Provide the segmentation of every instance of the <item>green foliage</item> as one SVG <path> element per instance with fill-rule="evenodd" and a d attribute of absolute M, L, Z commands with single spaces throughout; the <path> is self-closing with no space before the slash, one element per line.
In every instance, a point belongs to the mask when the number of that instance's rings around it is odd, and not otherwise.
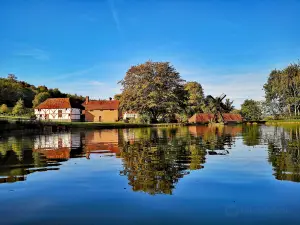
<path fill-rule="evenodd" d="M 140 114 L 138 118 L 137 117 L 137 122 L 141 124 L 150 124 L 151 123 L 151 119 L 150 116 L 149 116 L 145 114 Z"/>
<path fill-rule="evenodd" d="M 233 101 L 231 101 L 231 100 L 227 98 L 228 99 L 225 99 L 224 107 L 225 105 L 224 109 L 225 113 L 231 113 L 235 108 L 233 105 Z"/>
<path fill-rule="evenodd" d="M 12 114 L 15 115 L 21 115 L 25 113 L 25 109 L 24 102 L 22 99 L 19 99 L 19 100 L 14 107 L 12 111 Z"/>
<path fill-rule="evenodd" d="M 2 104 L 0 108 L 0 112 L 1 114 L 5 114 L 9 112 L 9 110 L 6 104 Z"/>
<path fill-rule="evenodd" d="M 45 86 L 40 86 L 36 87 L 23 81 L 19 81 L 15 75 L 11 74 L 9 74 L 7 78 L 0 78 L 0 105 L 5 104 L 9 107 L 13 107 L 17 102 L 21 98 L 24 102 L 24 106 L 27 108 L 31 108 L 36 95 L 40 93 L 47 92 L 51 95 L 49 96 L 55 98 L 64 97 L 70 97 L 79 100 L 84 100 L 84 97 L 75 95 L 68 94 L 60 92 L 60 90 L 56 88 L 54 89 L 49 89 Z"/>
<path fill-rule="evenodd" d="M 233 105 L 233 101 L 231 101 L 228 99 L 227 98 L 225 104 L 222 102 L 226 95 L 222 94 L 224 95 L 222 95 L 218 97 L 213 97 L 210 95 L 207 96 L 205 100 L 206 104 L 206 107 L 205 112 L 207 113 L 211 113 L 215 115 L 214 118 L 214 122 L 223 122 L 223 118 L 222 114 L 232 112 L 230 111 L 234 109 Z"/>
<path fill-rule="evenodd" d="M 141 114 L 145 114 L 150 115 L 152 120 L 155 122 L 162 116 L 169 114 L 173 114 L 181 110 L 183 110 L 185 102 L 184 80 L 182 80 L 178 72 L 167 62 L 154 62 L 148 61 L 146 63 L 131 67 L 127 72 L 125 78 L 119 82 L 123 86 L 123 91 L 121 99 L 121 106 L 123 110 L 130 110 L 138 112 Z"/>
<path fill-rule="evenodd" d="M 276 116 L 279 114 L 286 114 L 290 116 L 296 116 L 300 115 L 300 62 L 292 64 L 288 66 L 282 70 L 273 70 L 269 75 L 268 81 L 264 86 L 265 93 L 266 99 L 266 105 L 269 109 L 268 111 L 270 115 Z"/>
<path fill-rule="evenodd" d="M 183 113 L 179 114 L 176 115 L 178 122 L 183 123 L 188 123 L 188 119 L 190 118 L 187 114 Z"/>
<path fill-rule="evenodd" d="M 17 81 L 15 76 L 12 75 L 11 74 L 9 78 L 0 78 L 0 104 L 5 104 L 9 107 L 10 107 L 14 106 L 19 99 L 23 99 L 27 107 L 31 107 L 32 105 L 32 101 L 34 97 L 35 93 L 34 89 L 31 88 L 29 84 L 25 82 Z"/>
<path fill-rule="evenodd" d="M 244 101 L 244 102 L 241 106 L 241 113 L 244 119 L 248 121 L 257 121 L 261 119 L 262 115 L 261 106 L 260 108 L 260 103 L 256 101 L 251 99 L 248 99 Z"/>
<path fill-rule="evenodd" d="M 34 99 L 32 103 L 33 103 L 33 107 L 37 107 L 39 104 L 43 102 L 47 99 L 51 97 L 49 93 L 47 92 L 42 92 L 38 94 L 37 94 Z"/>
<path fill-rule="evenodd" d="M 123 94 L 115 94 L 114 96 L 114 100 L 120 100 L 122 95 Z"/>
<path fill-rule="evenodd" d="M 186 110 L 187 116 L 191 117 L 193 115 L 196 113 L 202 113 L 205 106 L 204 97 L 204 92 L 202 87 L 200 83 L 196 82 L 187 82 L 184 86 L 184 90 L 186 91 L 187 97 Z"/>

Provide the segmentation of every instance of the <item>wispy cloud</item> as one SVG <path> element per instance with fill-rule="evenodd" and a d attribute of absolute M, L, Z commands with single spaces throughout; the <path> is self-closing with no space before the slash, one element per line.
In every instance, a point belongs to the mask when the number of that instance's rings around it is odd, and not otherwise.
<path fill-rule="evenodd" d="M 105 84 L 105 83 L 97 81 L 93 81 L 89 82 L 90 85 L 97 86 L 104 86 Z"/>
<path fill-rule="evenodd" d="M 41 49 L 35 48 L 31 49 L 28 49 L 20 51 L 15 53 L 15 55 L 25 57 L 29 57 L 33 58 L 37 60 L 45 61 L 50 59 L 50 58 L 49 54 L 45 51 Z"/>
<path fill-rule="evenodd" d="M 68 78 L 72 78 L 86 75 L 96 70 L 99 66 L 100 65 L 94 65 L 85 69 L 75 71 L 67 73 L 58 74 L 54 76 L 50 79 L 46 81 L 48 82 L 57 81 L 63 80 Z"/>
<path fill-rule="evenodd" d="M 119 33 L 121 31 L 120 27 L 120 23 L 118 13 L 115 6 L 115 0 L 108 0 L 108 5 L 109 3 L 110 10 L 112 14 L 113 19 L 115 23 L 116 27 Z"/>
<path fill-rule="evenodd" d="M 56 86 L 61 90 L 64 92 L 69 93 L 75 93 L 79 95 L 86 96 L 90 96 L 91 99 L 109 99 L 107 98 L 112 97 L 116 94 L 120 93 L 120 85 L 118 85 L 114 82 L 110 82 L 108 83 L 96 81 L 80 80 L 81 81 L 77 81 L 68 83 L 68 87 L 62 84 L 57 84 Z"/>
<path fill-rule="evenodd" d="M 263 86 L 267 79 L 269 73 L 268 69 L 257 69 L 256 68 L 257 72 L 253 72 L 254 69 L 244 70 L 244 71 L 231 74 L 226 74 L 226 72 L 217 69 L 213 70 L 190 66 L 192 67 L 179 67 L 178 71 L 181 73 L 182 77 L 188 81 L 192 80 L 200 83 L 203 87 L 205 94 L 208 95 L 218 96 L 223 93 L 227 95 L 227 97 L 234 101 L 234 105 L 239 108 L 245 99 L 264 100 L 264 95 Z"/>

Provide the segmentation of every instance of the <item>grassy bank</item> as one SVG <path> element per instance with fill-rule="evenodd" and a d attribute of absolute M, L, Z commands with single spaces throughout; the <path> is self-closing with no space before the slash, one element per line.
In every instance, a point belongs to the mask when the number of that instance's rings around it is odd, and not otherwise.
<path fill-rule="evenodd" d="M 273 125 L 288 124 L 300 124 L 300 119 L 283 119 L 279 120 L 268 120 L 266 121 L 266 125 Z"/>
<path fill-rule="evenodd" d="M 103 129 L 126 128 L 131 128 L 154 127 L 172 127 L 183 126 L 187 124 L 174 123 L 156 124 L 139 124 L 119 122 L 111 123 L 89 122 L 75 122 L 53 121 L 39 121 L 31 120 L 26 117 L 0 117 L 0 131 L 4 132 L 12 130 L 20 130 L 37 129 L 52 128 L 52 130 L 63 129 L 77 128 L 84 129 Z"/>
<path fill-rule="evenodd" d="M 68 128 L 110 128 L 129 128 L 148 127 L 152 125 L 144 124 L 135 124 L 120 122 L 111 123 L 89 122 L 58 122 L 60 121 L 53 122 L 48 121 L 44 122 L 40 122 L 46 126 L 64 126 Z"/>

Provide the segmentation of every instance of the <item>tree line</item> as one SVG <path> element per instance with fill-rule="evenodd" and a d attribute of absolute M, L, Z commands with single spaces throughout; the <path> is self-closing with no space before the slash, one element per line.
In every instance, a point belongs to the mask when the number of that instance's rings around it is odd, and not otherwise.
<path fill-rule="evenodd" d="M 204 90 L 201 84 L 195 81 L 186 81 L 181 77 L 179 72 L 168 62 L 156 62 L 148 61 L 142 64 L 131 66 L 126 73 L 125 76 L 119 83 L 122 87 L 122 93 L 115 95 L 115 99 L 120 100 L 120 106 L 123 111 L 137 111 L 142 116 L 138 119 L 143 122 L 171 122 L 175 121 L 186 122 L 192 116 L 197 113 L 241 113 L 245 120 L 259 120 L 267 116 L 274 118 L 287 117 L 300 117 L 300 63 L 294 63 L 281 70 L 275 69 L 269 74 L 267 82 L 263 87 L 265 94 L 265 101 L 256 101 L 252 99 L 246 99 L 241 106 L 240 110 L 235 109 L 233 105 L 233 101 L 227 98 L 223 100 L 223 96 L 217 96 L 205 95 Z M 23 114 L 25 108 L 30 108 L 35 107 L 48 98 L 69 97 L 83 101 L 85 97 L 63 93 L 57 88 L 52 89 L 45 86 L 34 86 L 23 81 L 19 81 L 15 75 L 9 74 L 7 78 L 0 78 L 0 113 Z M 10 107 L 14 107 L 11 111 Z"/>
<path fill-rule="evenodd" d="M 241 106 L 241 112 L 246 120 L 257 120 L 265 118 L 270 119 L 288 119 L 293 118 L 300 119 L 300 62 L 296 63 L 293 63 L 282 69 L 281 70 L 277 69 L 272 70 L 268 76 L 268 81 L 264 84 L 263 89 L 265 93 L 265 100 L 261 101 L 255 101 L 248 98 Z"/>
<path fill-rule="evenodd" d="M 5 78 L 0 78 L 0 114 L 9 114 L 18 115 L 27 114 L 31 112 L 31 108 L 35 107 L 48 98 L 52 97 L 53 98 L 57 98 L 68 97 L 84 101 L 84 97 L 65 93 L 63 93 L 57 88 L 49 88 L 45 85 L 37 86 L 37 87 L 24 81 L 19 81 L 15 75 L 10 74 Z"/>

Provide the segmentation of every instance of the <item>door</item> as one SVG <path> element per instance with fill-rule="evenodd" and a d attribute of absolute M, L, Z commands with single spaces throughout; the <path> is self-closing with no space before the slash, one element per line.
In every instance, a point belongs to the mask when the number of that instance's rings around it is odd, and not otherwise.
<path fill-rule="evenodd" d="M 49 114 L 45 114 L 45 120 L 49 120 Z"/>
<path fill-rule="evenodd" d="M 99 117 L 99 122 L 103 121 L 102 120 L 102 117 L 100 115 Z"/>

